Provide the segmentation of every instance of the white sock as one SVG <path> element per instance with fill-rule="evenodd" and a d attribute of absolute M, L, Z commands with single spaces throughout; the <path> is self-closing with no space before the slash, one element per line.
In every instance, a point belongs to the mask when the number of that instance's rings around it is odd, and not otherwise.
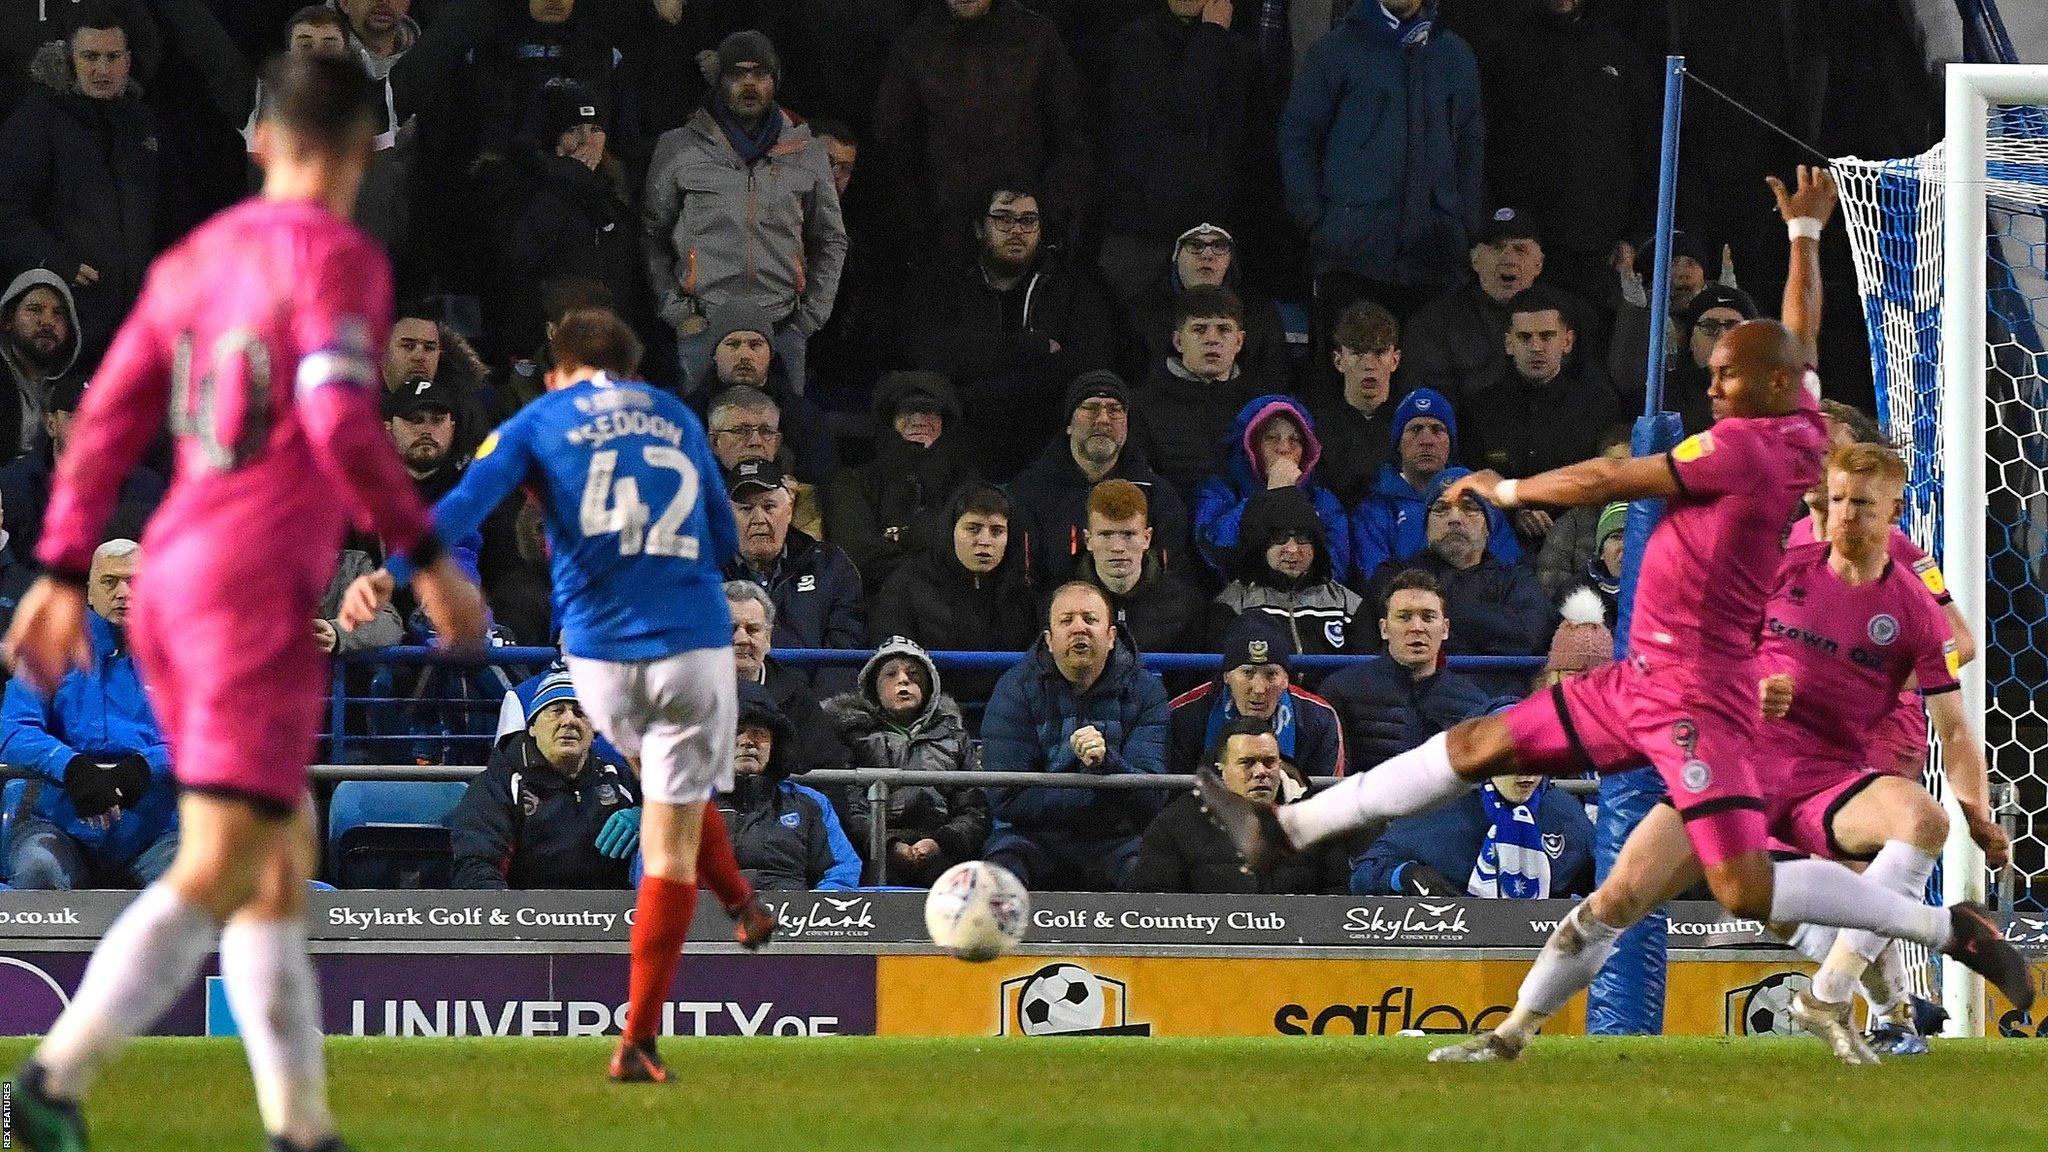
<path fill-rule="evenodd" d="M 1824 963 L 1839 931 L 1835 928 L 1821 925 L 1800 924 L 1795 926 L 1790 935 L 1786 937 L 1786 943 L 1801 955 L 1817 964 Z"/>
<path fill-rule="evenodd" d="M 1814 981 L 1814 995 L 1831 1003 L 1846 1002 L 1853 994 L 1864 970 L 1890 942 L 1887 936 L 1860 929 L 1844 929 Z M 1918 902 L 1923 894 L 1937 859 L 1907 841 L 1893 840 L 1886 842 L 1862 877 Z"/>
<path fill-rule="evenodd" d="M 1773 898 L 1769 916 L 1772 921 L 1812 923 L 1870 930 L 1883 935 L 1913 940 L 1938 951 L 1947 945 L 1950 935 L 1949 916 L 1945 910 L 1928 906 L 1831 861 L 1804 859 L 1776 863 L 1774 869 Z"/>
<path fill-rule="evenodd" d="M 334 1122 L 327 1103 L 318 986 L 307 952 L 304 920 L 262 920 L 243 916 L 232 919 L 221 935 L 221 966 L 228 1000 L 234 1014 L 252 1071 L 260 1113 L 267 1133 L 308 1148 L 334 1135 Z"/>
<path fill-rule="evenodd" d="M 1573 907 L 1548 940 L 1520 986 L 1514 1011 L 1494 1030 L 1525 1041 L 1575 994 L 1589 986 L 1617 945 L 1622 929 L 1594 918 L 1583 901 Z"/>
<path fill-rule="evenodd" d="M 1863 973 L 1858 987 L 1873 1020 L 1888 1015 L 1905 1003 L 1910 985 L 1901 948 L 1894 940 Z"/>
<path fill-rule="evenodd" d="M 171 887 L 158 882 L 145 889 L 125 910 L 101 940 L 71 1002 L 36 1050 L 35 1060 L 47 1070 L 49 1090 L 58 1097 L 76 1100 L 85 1094 L 99 1069 L 132 1037 L 149 1029 L 190 985 L 219 936 L 220 926 L 206 910 L 184 902 Z"/>
<path fill-rule="evenodd" d="M 1392 757 L 1374 768 L 1348 776 L 1333 786 L 1303 800 L 1279 807 L 1277 814 L 1282 827 L 1296 848 L 1304 848 L 1331 836 L 1438 807 L 1467 793 L 1474 785 L 1452 772 L 1445 735 L 1440 732 L 1418 747 Z"/>

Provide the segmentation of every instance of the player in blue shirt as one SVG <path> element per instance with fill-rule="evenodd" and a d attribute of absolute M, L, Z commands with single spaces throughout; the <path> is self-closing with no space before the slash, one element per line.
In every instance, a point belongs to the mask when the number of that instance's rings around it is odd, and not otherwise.
<path fill-rule="evenodd" d="M 608 310 L 570 311 L 555 327 L 547 392 L 485 438 L 459 484 L 436 505 L 434 519 L 442 539 L 459 539 L 479 527 L 487 514 L 522 485 L 539 493 L 552 552 L 553 602 L 567 665 L 578 699 L 598 730 L 639 768 L 643 790 L 641 841 L 644 869 L 633 926 L 629 1017 L 609 1074 L 619 1080 L 666 1081 L 654 1042 L 696 901 L 699 870 L 738 923 L 735 936 L 750 949 L 765 942 L 775 923 L 737 867 L 722 818 L 708 798 L 733 789 L 733 747 L 738 713 L 729 614 L 720 571 L 738 549 L 737 533 L 720 470 L 699 419 L 676 398 L 635 379 L 642 349 L 629 328 Z M 346 610 L 369 615 L 410 572 L 400 555 L 386 569 L 358 580 Z"/>

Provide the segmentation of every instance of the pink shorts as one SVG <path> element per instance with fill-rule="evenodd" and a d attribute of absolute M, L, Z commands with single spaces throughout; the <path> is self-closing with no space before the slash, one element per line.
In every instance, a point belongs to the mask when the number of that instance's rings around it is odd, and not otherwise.
<path fill-rule="evenodd" d="M 1847 853 L 1835 839 L 1831 821 L 1844 805 L 1887 774 L 1847 762 L 1835 762 L 1841 771 L 1824 776 L 1809 774 L 1804 777 L 1809 783 L 1795 790 L 1771 794 L 1767 802 L 1770 845 L 1772 852 L 1785 851 L 1798 856 L 1815 856 L 1837 860 L 1870 860 L 1872 856 Z"/>
<path fill-rule="evenodd" d="M 1766 818 L 1763 801 L 1748 756 L 1756 705 L 1753 687 L 1746 691 L 1739 667 L 1718 678 L 1654 667 L 1649 657 L 1633 654 L 1629 658 L 1566 680 L 1514 706 L 1505 716 L 1521 765 L 1532 771 L 1559 776 L 1589 767 L 1602 774 L 1638 768 L 1646 762 L 1656 767 L 1702 864 L 1709 865 L 1764 848 Z M 1695 679 L 1706 686 L 1687 689 L 1684 684 Z"/>
<path fill-rule="evenodd" d="M 1873 731 L 1868 740 L 1868 762 L 1876 769 L 1917 782 L 1922 780 L 1929 754 L 1928 719 L 1925 708 L 1916 693 L 1902 694 L 1898 704 Z"/>
<path fill-rule="evenodd" d="M 270 816 L 288 815 L 309 797 L 311 762 L 327 703 L 328 659 L 313 640 L 311 622 L 325 589 L 311 586 L 311 573 L 294 574 L 278 553 L 250 540 L 236 559 L 208 567 L 183 565 L 176 555 L 157 555 L 145 547 L 144 566 L 132 596 L 128 631 L 141 677 L 171 753 L 176 781 L 185 789 L 245 800 Z M 165 553 L 190 551 L 171 544 Z M 158 572 L 172 573 L 166 579 L 151 579 Z"/>

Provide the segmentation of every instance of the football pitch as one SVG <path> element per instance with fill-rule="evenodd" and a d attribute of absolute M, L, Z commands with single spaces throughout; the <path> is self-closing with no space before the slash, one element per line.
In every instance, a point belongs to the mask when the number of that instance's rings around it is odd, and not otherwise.
<path fill-rule="evenodd" d="M 667 1040 L 663 1051 L 677 1080 L 666 1086 L 608 1084 L 602 1074 L 610 1042 L 575 1039 L 378 1039 L 329 1040 L 334 1097 L 347 1137 L 359 1152 L 584 1148 L 615 1152 L 691 1149 L 862 1150 L 925 1149 L 1228 1152 L 1286 1149 L 1506 1149 L 1736 1152 L 1745 1149 L 2003 1149 L 2041 1147 L 2041 1085 L 2048 1082 L 2048 1045 L 2011 1041 L 1937 1043 L 1934 1054 L 1856 1070 L 1836 1065 L 1815 1041 L 1764 1039 L 1542 1039 L 1517 1066 L 1441 1067 L 1422 1062 L 1433 1040 L 1325 1038 L 1254 1040 L 1074 1039 L 926 1040 L 860 1038 Z M 228 1040 L 144 1040 L 105 1075 L 87 1110 L 96 1150 L 257 1150 L 262 1142 L 239 1046 Z M 0 1066 L 11 1071 L 28 1052 L 28 1040 L 0 1040 Z"/>

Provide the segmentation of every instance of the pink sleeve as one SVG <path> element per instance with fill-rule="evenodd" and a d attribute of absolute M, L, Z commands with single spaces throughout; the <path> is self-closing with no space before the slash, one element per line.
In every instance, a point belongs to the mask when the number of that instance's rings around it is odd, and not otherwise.
<path fill-rule="evenodd" d="M 1916 613 L 1920 621 L 1922 639 L 1915 650 L 1915 682 L 1923 695 L 1932 695 L 1956 689 L 1959 685 L 1957 678 L 1960 666 L 1958 652 L 1947 620 L 1929 598 L 1917 597 Z"/>
<path fill-rule="evenodd" d="M 1714 427 L 1689 437 L 1667 452 L 1667 458 L 1683 493 L 1695 499 L 1754 489 L 1757 481 L 1753 463 L 1755 455 L 1750 421 L 1723 420 Z"/>
<path fill-rule="evenodd" d="M 1888 554 L 1895 563 L 1909 569 L 1934 597 L 1938 605 L 1945 606 L 1952 602 L 1952 597 L 1945 585 L 1945 579 L 1936 561 L 1923 550 L 1902 530 L 1894 528 L 1890 538 Z"/>
<path fill-rule="evenodd" d="M 51 573 L 83 581 L 125 478 L 165 424 L 171 383 L 172 351 L 169 340 L 158 331 L 152 317 L 154 272 L 84 392 L 66 452 L 56 468 L 36 557 Z"/>
<path fill-rule="evenodd" d="M 388 262 L 368 241 L 355 237 L 332 248 L 312 271 L 312 295 L 298 302 L 293 331 L 301 356 L 295 387 L 296 406 L 317 462 L 345 491 L 352 519 L 376 532 L 392 550 L 409 551 L 431 531 L 428 513 L 379 418 L 378 395 L 382 382 L 377 355 L 390 326 L 392 284 Z"/>

